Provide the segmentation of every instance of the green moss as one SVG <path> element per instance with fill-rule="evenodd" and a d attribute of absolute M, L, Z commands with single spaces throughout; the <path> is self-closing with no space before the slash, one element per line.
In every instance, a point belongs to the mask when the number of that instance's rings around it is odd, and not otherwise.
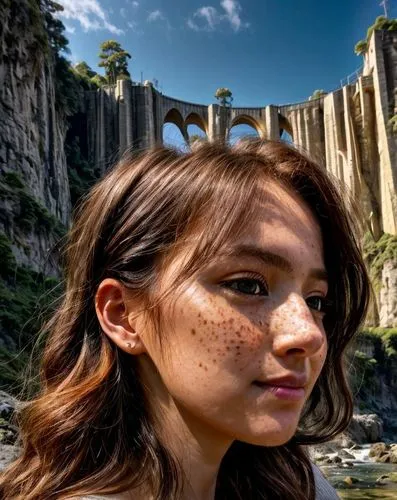
<path fill-rule="evenodd" d="M 19 212 L 13 223 L 15 227 L 18 227 L 22 232 L 26 233 L 35 230 L 39 232 L 45 231 L 49 233 L 53 233 L 56 237 L 61 238 L 65 235 L 66 227 L 26 190 L 22 180 L 18 174 L 14 172 L 8 172 L 2 176 L 0 184 L 0 193 L 3 199 L 13 200 L 19 204 Z"/>
<path fill-rule="evenodd" d="M 371 342 L 371 341 L 375 344 L 380 342 L 383 350 L 387 357 L 397 357 L 397 328 L 388 328 L 377 327 L 373 328 L 365 328 L 359 335 L 358 340 L 362 339 Z"/>
<path fill-rule="evenodd" d="M 0 233 L 0 260 L 1 264 L 0 269 L 0 276 L 8 276 L 14 269 L 16 265 L 15 259 L 12 250 L 11 246 L 11 242 L 4 233 Z"/>
<path fill-rule="evenodd" d="M 388 122 L 388 126 L 393 133 L 396 134 L 397 134 L 397 113 L 390 118 Z"/>
<path fill-rule="evenodd" d="M 52 313 L 62 292 L 62 288 L 58 279 L 54 277 L 48 277 L 27 267 L 15 265 L 8 273 L 4 272 L 0 279 L 0 332 L 13 340 L 15 346 L 0 347 L 0 388 L 11 391 L 20 389 L 22 370 L 28 360 L 33 343 L 37 341 L 37 335 L 45 322 Z M 8 350 L 13 348 L 17 352 L 24 350 L 20 356 Z"/>
<path fill-rule="evenodd" d="M 5 172 L 3 178 L 4 178 L 4 182 L 10 187 L 19 189 L 24 188 L 24 184 L 20 176 L 17 172 Z"/>
<path fill-rule="evenodd" d="M 384 16 L 378 16 L 375 21 L 373 25 L 368 28 L 367 31 L 366 39 L 359 41 L 355 46 L 355 51 L 356 55 L 361 55 L 365 54 L 368 50 L 370 40 L 372 35 L 375 30 L 384 30 L 393 31 L 397 30 L 397 19 L 390 19 Z"/>
<path fill-rule="evenodd" d="M 80 145 L 78 139 L 79 138 L 67 136 L 67 140 L 65 145 L 65 149 L 68 167 L 68 173 L 71 199 L 72 205 L 75 206 L 80 198 L 89 190 L 98 179 L 93 166 L 88 163 L 81 153 Z"/>
<path fill-rule="evenodd" d="M 397 261 L 397 236 L 386 233 L 383 234 L 379 240 L 375 242 L 371 234 L 367 232 L 364 239 L 364 258 L 368 264 L 369 272 L 375 291 L 379 292 L 382 284 L 381 281 L 381 276 L 383 267 L 386 261 Z"/>

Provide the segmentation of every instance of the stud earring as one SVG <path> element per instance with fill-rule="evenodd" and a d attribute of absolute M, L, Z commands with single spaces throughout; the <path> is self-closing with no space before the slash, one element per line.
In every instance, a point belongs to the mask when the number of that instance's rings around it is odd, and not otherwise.
<path fill-rule="evenodd" d="M 130 343 L 132 342 L 127 342 L 126 344 L 129 349 L 133 349 L 136 345 L 136 342 Z"/>

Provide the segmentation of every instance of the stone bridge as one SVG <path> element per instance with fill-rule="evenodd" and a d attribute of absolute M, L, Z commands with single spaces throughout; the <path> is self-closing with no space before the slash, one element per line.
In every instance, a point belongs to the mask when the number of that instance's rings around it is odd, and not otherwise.
<path fill-rule="evenodd" d="M 217 104 L 203 105 L 182 101 L 163 95 L 154 88 L 151 83 L 137 84 L 127 80 L 118 80 L 117 85 L 86 93 L 87 135 L 88 158 L 104 169 L 126 150 L 146 148 L 163 142 L 163 125 L 170 122 L 176 125 L 188 143 L 188 125 L 196 125 L 205 133 L 209 141 L 227 141 L 233 126 L 243 124 L 252 126 L 261 138 L 279 140 L 284 130 L 290 135 L 294 144 L 311 155 L 347 186 L 354 198 L 360 202 L 368 227 L 376 236 L 382 231 L 397 234 L 397 137 L 391 130 L 387 123 L 391 115 L 397 112 L 397 32 L 376 31 L 371 38 L 363 73 L 355 82 L 317 99 L 286 105 L 270 105 L 252 108 L 226 108 Z"/>

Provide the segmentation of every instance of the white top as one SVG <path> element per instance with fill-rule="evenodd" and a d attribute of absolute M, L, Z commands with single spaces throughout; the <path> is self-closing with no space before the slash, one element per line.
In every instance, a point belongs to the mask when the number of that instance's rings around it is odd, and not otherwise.
<path fill-rule="evenodd" d="M 316 465 L 312 464 L 315 482 L 316 490 L 316 500 L 339 500 L 340 498 L 335 490 L 327 480 L 324 476 L 320 470 Z M 126 498 L 125 494 L 120 494 L 118 495 L 93 495 L 82 497 L 76 498 L 73 500 L 131 500 L 131 497 Z"/>

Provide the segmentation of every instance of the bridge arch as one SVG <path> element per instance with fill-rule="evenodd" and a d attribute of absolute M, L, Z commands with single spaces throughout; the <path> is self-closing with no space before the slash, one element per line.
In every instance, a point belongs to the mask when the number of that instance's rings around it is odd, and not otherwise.
<path fill-rule="evenodd" d="M 286 142 L 290 142 L 292 143 L 294 139 L 293 136 L 293 129 L 291 124 L 287 117 L 286 117 L 279 113 L 278 117 L 279 123 L 280 134 L 280 138 L 284 139 Z M 283 138 L 283 135 L 284 131 L 285 133 Z"/>
<path fill-rule="evenodd" d="M 192 112 L 186 117 L 185 121 L 185 125 L 186 129 L 189 125 L 194 125 L 201 129 L 207 136 L 208 130 L 208 126 L 203 119 L 198 113 Z"/>
<path fill-rule="evenodd" d="M 175 108 L 171 108 L 166 113 L 162 122 L 161 131 L 162 143 L 169 146 L 179 149 L 185 149 L 189 143 L 189 139 L 186 127 L 182 115 L 179 110 Z"/>
<path fill-rule="evenodd" d="M 184 138 L 186 139 L 187 134 L 183 118 L 180 112 L 175 108 L 171 108 L 166 114 L 163 121 L 163 126 L 167 123 L 171 123 L 177 126 L 181 133 Z"/>
<path fill-rule="evenodd" d="M 233 119 L 229 129 L 229 135 L 231 129 L 236 126 L 241 125 L 247 125 L 255 129 L 261 139 L 266 137 L 266 128 L 265 124 L 258 121 L 253 117 L 246 114 L 239 114 Z"/>

